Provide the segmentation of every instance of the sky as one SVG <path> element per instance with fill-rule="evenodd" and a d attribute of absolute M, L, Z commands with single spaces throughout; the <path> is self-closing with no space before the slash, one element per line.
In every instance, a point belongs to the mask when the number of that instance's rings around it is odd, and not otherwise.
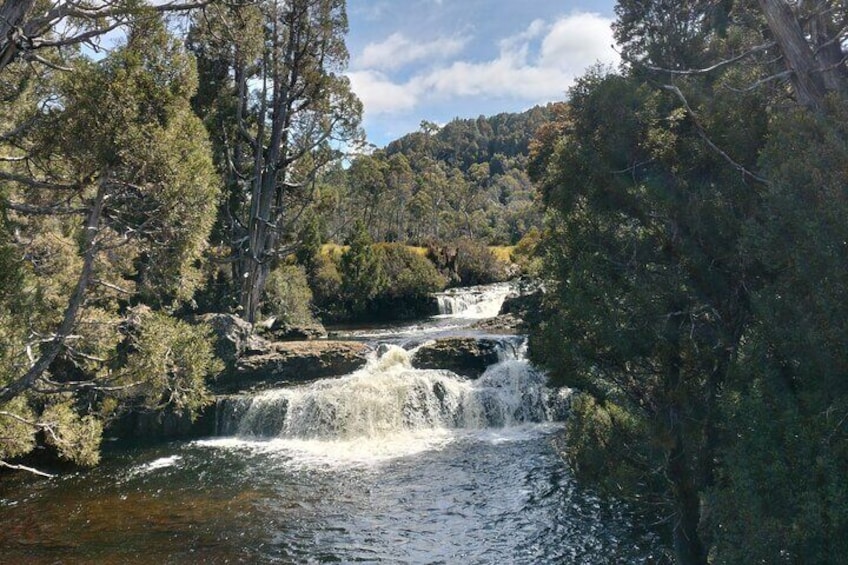
<path fill-rule="evenodd" d="M 565 99 L 567 89 L 587 68 L 597 63 L 615 64 L 620 60 L 614 49 L 611 29 L 614 1 L 564 0 L 347 0 L 350 33 L 346 37 L 350 60 L 347 74 L 355 91 L 364 104 L 364 125 L 369 141 L 379 147 L 407 133 L 418 130 L 422 119 L 442 125 L 454 118 L 474 118 L 480 115 L 490 116 L 502 112 L 520 112 L 535 105 Z"/>

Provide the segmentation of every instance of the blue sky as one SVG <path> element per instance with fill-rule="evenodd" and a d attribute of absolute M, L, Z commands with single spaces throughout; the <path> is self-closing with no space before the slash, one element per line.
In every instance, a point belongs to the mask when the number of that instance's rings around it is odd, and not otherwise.
<path fill-rule="evenodd" d="M 614 1 L 554 0 L 347 0 L 350 30 L 346 41 L 351 57 L 348 72 L 353 88 L 365 105 L 364 125 L 370 142 L 380 147 L 406 133 L 417 130 L 421 119 L 443 124 L 455 117 L 464 118 L 525 110 L 535 104 L 564 99 L 567 88 L 588 67 L 598 62 L 617 63 L 610 26 L 613 19 Z"/>

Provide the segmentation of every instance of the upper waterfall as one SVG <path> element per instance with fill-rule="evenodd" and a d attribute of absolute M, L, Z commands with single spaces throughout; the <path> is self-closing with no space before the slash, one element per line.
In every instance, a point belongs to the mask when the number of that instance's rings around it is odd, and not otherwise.
<path fill-rule="evenodd" d="M 460 318 L 479 319 L 497 316 L 505 299 L 514 289 L 510 283 L 498 283 L 491 285 L 483 285 L 474 287 L 454 288 L 435 295 L 438 305 L 440 315 Z"/>

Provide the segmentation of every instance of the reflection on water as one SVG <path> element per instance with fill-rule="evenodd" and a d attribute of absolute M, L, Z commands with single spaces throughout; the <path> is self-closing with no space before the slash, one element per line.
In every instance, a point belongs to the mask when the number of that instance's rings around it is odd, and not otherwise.
<path fill-rule="evenodd" d="M 276 562 L 496 563 L 650 563 L 654 537 L 634 530 L 627 514 L 620 505 L 606 503 L 577 486 L 550 445 L 551 424 L 446 435 L 438 448 L 403 458 L 336 462 L 325 456 L 273 441 L 210 440 L 114 454 L 101 469 L 61 479 L 40 482 L 0 501 L 5 526 L 0 533 L 2 562 L 49 563 L 58 561 L 111 563 Z"/>

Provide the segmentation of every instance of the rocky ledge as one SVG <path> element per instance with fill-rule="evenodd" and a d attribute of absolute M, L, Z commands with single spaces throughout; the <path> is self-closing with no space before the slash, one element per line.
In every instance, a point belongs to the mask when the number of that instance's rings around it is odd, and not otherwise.
<path fill-rule="evenodd" d="M 225 362 L 225 370 L 209 383 L 213 394 L 228 394 L 272 387 L 347 374 L 363 366 L 369 349 L 364 343 L 318 339 L 327 336 L 322 326 L 295 327 L 278 323 L 273 320 L 254 326 L 236 316 L 228 314 L 207 314 L 193 319 L 195 323 L 208 326 L 215 339 L 216 354 Z"/>
<path fill-rule="evenodd" d="M 216 393 L 225 394 L 260 388 L 269 388 L 347 374 L 364 366 L 369 348 L 365 343 L 342 341 L 291 341 L 287 342 L 269 342 L 263 350 L 245 355 L 237 360 L 234 371 L 220 375 L 212 384 Z"/>
<path fill-rule="evenodd" d="M 413 356 L 411 362 L 414 367 L 420 369 L 446 369 L 463 376 L 471 378 L 477 378 L 483 374 L 488 366 L 498 362 L 500 358 L 499 352 L 500 348 L 499 342 L 493 339 L 465 337 L 439 339 L 420 347 Z"/>

